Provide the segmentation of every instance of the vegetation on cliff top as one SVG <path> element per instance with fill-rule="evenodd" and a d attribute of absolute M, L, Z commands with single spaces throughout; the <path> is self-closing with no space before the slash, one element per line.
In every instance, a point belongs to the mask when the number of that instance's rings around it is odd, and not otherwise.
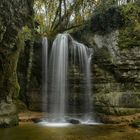
<path fill-rule="evenodd" d="M 105 9 L 103 5 L 101 5 L 94 11 L 93 15 L 90 20 L 88 20 L 84 26 L 76 31 L 75 34 L 77 37 L 80 36 L 81 33 L 91 32 L 92 33 L 104 35 L 111 32 L 115 30 L 119 30 L 118 43 L 119 48 L 123 49 L 125 48 L 140 47 L 140 7 L 139 3 L 129 3 L 126 5 L 118 6 L 110 4 L 109 3 L 107 9 L 106 7 Z"/>
<path fill-rule="evenodd" d="M 136 47 L 140 47 L 140 6 L 135 4 L 129 4 L 125 6 L 124 5 L 121 9 L 123 10 L 121 10 L 124 18 L 124 27 L 120 29 L 119 40 L 118 44 L 121 49 L 128 48 Z"/>

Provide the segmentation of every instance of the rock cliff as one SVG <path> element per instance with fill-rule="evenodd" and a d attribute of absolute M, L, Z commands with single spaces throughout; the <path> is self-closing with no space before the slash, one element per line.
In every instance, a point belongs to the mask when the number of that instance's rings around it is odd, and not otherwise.
<path fill-rule="evenodd" d="M 19 35 L 21 31 L 23 26 L 27 25 L 31 19 L 32 14 L 33 16 L 32 5 L 33 0 L 12 0 L 4 1 L 6 0 L 1 0 L 0 3 L 0 127 L 4 127 L 11 126 L 18 124 L 18 119 L 16 110 L 16 106 L 15 106 L 13 101 L 17 98 L 19 90 L 19 85 L 18 83 L 16 70 L 17 66 L 18 58 L 21 46 L 20 47 L 20 42 Z"/>
<path fill-rule="evenodd" d="M 127 48 L 123 49 L 123 50 L 118 47 L 119 37 L 119 31 L 113 31 L 113 32 L 103 35 L 90 35 L 88 43 L 92 45 L 94 41 L 94 50 L 95 48 L 94 56 L 92 60 L 92 70 L 93 96 L 93 100 L 94 108 L 96 113 L 100 113 L 108 115 L 124 115 L 133 114 L 139 112 L 140 112 L 140 86 L 139 88 L 140 82 L 140 47 Z"/>

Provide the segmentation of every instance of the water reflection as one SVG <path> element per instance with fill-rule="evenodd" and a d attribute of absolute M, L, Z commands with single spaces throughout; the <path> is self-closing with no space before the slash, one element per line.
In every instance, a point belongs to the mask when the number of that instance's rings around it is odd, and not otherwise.
<path fill-rule="evenodd" d="M 127 126 L 107 125 L 70 125 L 67 127 L 49 127 L 44 125 L 36 124 L 31 124 L 27 123 L 29 124 L 21 124 L 20 126 L 12 128 L 0 129 L 0 140 L 139 140 L 140 136 L 140 130 L 138 129 L 133 129 Z"/>

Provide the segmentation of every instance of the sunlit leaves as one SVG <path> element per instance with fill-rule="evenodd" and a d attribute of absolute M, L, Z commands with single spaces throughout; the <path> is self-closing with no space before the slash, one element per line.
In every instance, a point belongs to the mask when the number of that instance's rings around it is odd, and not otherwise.
<path fill-rule="evenodd" d="M 72 28 L 73 27 L 77 27 L 79 24 L 79 26 L 84 23 L 87 19 L 89 19 L 93 12 L 94 7 L 97 2 L 96 0 L 35 0 L 35 5 L 34 7 L 36 15 L 35 18 L 36 20 L 39 24 L 40 25 L 38 29 L 39 33 L 44 34 L 54 34 L 58 32 L 62 32 Z"/>

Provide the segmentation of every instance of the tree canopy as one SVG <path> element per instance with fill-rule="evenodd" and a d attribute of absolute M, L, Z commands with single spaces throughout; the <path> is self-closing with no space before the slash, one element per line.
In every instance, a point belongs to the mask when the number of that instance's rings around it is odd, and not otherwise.
<path fill-rule="evenodd" d="M 34 10 L 35 8 L 36 21 L 41 25 L 39 29 L 38 29 L 41 34 L 44 33 L 45 33 L 49 36 L 50 34 L 54 34 L 57 32 L 63 32 L 80 26 L 88 19 L 91 17 L 94 8 L 97 3 L 97 0 L 36 0 L 35 3 Z"/>
<path fill-rule="evenodd" d="M 41 34 L 49 36 L 52 36 L 58 33 L 59 32 L 65 32 L 79 27 L 85 24 L 87 20 L 88 20 L 92 17 L 93 13 L 100 11 L 101 12 L 107 9 L 111 6 L 118 6 L 123 4 L 127 4 L 129 2 L 135 2 L 135 0 L 35 0 L 34 8 L 35 14 L 35 19 L 37 23 L 38 26 L 39 24 L 37 31 Z"/>

